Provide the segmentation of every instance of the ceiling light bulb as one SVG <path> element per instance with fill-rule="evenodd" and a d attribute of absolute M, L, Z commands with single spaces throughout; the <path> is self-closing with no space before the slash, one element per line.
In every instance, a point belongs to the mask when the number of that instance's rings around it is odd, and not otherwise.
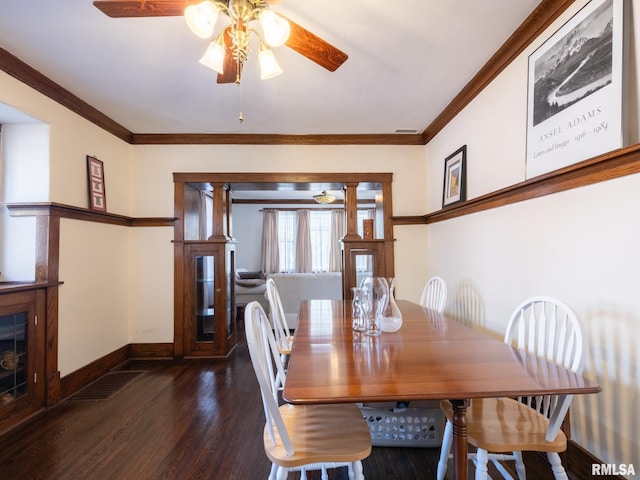
<path fill-rule="evenodd" d="M 226 52 L 224 47 L 222 44 L 222 36 L 219 36 L 217 40 L 210 43 L 204 55 L 199 61 L 201 64 L 223 75 L 224 64 L 224 60 Z"/>
<path fill-rule="evenodd" d="M 271 10 L 266 9 L 261 12 L 259 20 L 263 30 L 265 42 L 272 47 L 277 47 L 283 45 L 287 40 L 290 34 L 290 25 L 288 21 Z"/>
<path fill-rule="evenodd" d="M 261 79 L 268 79 L 279 75 L 284 72 L 279 65 L 273 53 L 265 44 L 261 42 L 260 49 L 258 56 L 261 74 Z"/>
<path fill-rule="evenodd" d="M 206 0 L 198 4 L 188 6 L 185 10 L 185 20 L 190 30 L 197 36 L 201 38 L 210 38 L 213 34 L 214 28 L 220 12 L 213 2 Z"/>

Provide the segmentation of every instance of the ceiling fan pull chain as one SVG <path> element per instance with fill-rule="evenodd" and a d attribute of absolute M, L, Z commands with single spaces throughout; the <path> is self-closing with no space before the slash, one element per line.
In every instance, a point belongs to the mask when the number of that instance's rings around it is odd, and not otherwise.
<path fill-rule="evenodd" d="M 239 82 L 237 82 L 237 84 L 240 88 L 240 108 L 239 117 L 238 119 L 240 124 L 242 124 L 244 119 L 243 116 L 242 110 L 243 106 L 243 93 L 242 84 Z"/>

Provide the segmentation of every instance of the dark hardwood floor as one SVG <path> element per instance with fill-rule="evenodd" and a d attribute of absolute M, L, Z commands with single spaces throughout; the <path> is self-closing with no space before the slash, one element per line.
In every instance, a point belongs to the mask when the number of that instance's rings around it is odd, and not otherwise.
<path fill-rule="evenodd" d="M 16 480 L 90 479 L 95 480 L 193 479 L 240 480 L 266 479 L 271 466 L 263 451 L 262 436 L 264 417 L 257 383 L 250 363 L 246 345 L 242 342 L 227 360 L 161 361 L 130 361 L 119 369 L 145 372 L 108 400 L 93 401 L 68 399 L 28 422 L 0 437 L 0 478 Z M 434 479 L 439 449 L 384 448 L 374 447 L 372 455 L 363 462 L 366 480 L 413 479 Z M 345 468 L 329 472 L 331 480 L 347 480 Z M 553 478 L 540 473 L 528 472 L 531 479 Z M 318 479 L 320 474 L 310 473 L 308 479 Z M 300 474 L 290 474 L 289 479 L 298 479 Z M 451 467 L 446 478 L 451 478 Z"/>

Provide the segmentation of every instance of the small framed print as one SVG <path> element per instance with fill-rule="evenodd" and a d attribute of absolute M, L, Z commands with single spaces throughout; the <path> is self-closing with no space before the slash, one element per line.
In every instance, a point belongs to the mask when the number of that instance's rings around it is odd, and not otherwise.
<path fill-rule="evenodd" d="M 444 178 L 443 203 L 443 207 L 457 203 L 466 200 L 466 144 L 445 159 Z"/>
<path fill-rule="evenodd" d="M 87 155 L 87 168 L 88 180 L 89 202 L 89 208 L 92 210 L 106 212 L 106 198 L 103 162 L 92 156 Z"/>

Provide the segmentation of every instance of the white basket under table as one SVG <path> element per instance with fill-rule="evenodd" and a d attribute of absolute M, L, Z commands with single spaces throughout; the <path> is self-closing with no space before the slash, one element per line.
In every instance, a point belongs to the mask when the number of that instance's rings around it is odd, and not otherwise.
<path fill-rule="evenodd" d="M 399 402 L 386 402 L 382 403 L 367 403 L 358 405 L 368 425 L 373 446 L 400 447 L 439 447 L 442 441 L 445 419 L 438 402 L 412 402 L 408 404 Z"/>

